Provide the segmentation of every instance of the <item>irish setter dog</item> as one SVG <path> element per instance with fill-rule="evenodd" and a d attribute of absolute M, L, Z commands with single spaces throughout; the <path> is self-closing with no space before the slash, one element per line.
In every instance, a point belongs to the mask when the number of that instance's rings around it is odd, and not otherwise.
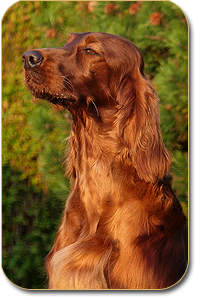
<path fill-rule="evenodd" d="M 150 82 L 144 72 L 144 63 L 141 53 L 133 43 L 121 37 L 112 34 L 87 32 L 68 35 L 68 42 L 61 48 L 44 48 L 26 52 L 23 57 L 25 82 L 28 88 L 35 97 L 45 99 L 55 104 L 61 105 L 69 110 L 72 116 L 72 128 L 69 140 L 70 145 L 67 168 L 71 180 L 72 190 L 66 204 L 61 224 L 46 262 L 49 278 L 49 289 L 162 289 L 172 286 L 181 279 L 187 269 L 187 221 L 180 204 L 171 188 L 171 178 L 169 174 L 170 158 L 161 138 L 159 112 L 159 100 Z"/>

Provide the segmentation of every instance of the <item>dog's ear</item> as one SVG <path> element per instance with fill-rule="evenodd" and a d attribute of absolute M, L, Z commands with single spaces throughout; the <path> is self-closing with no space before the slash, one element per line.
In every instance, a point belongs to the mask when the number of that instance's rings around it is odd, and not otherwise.
<path fill-rule="evenodd" d="M 145 76 L 141 74 L 141 72 L 138 67 L 134 72 L 125 75 L 121 83 L 117 98 L 120 108 L 118 114 L 118 129 L 120 137 L 128 148 L 133 160 L 133 165 L 135 168 L 139 177 L 148 182 L 155 182 L 163 178 L 165 174 L 169 171 L 170 163 L 170 157 L 162 141 L 160 126 L 159 100 L 149 81 Z"/>

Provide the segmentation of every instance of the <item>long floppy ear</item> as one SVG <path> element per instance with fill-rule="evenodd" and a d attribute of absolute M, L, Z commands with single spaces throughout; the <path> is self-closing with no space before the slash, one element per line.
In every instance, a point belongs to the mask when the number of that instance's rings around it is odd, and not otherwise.
<path fill-rule="evenodd" d="M 148 182 L 155 182 L 163 178 L 165 174 L 169 171 L 170 163 L 170 157 L 162 141 L 160 125 L 159 100 L 148 79 L 140 72 L 139 67 L 131 74 L 126 74 L 122 80 L 117 99 L 120 106 L 120 109 L 118 113 L 118 125 L 120 137 L 128 148 L 133 160 L 133 165 L 137 172 L 138 176 Z"/>

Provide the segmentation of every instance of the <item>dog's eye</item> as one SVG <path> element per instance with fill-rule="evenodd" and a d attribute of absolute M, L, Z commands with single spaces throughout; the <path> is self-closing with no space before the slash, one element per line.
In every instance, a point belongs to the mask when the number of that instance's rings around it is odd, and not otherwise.
<path fill-rule="evenodd" d="M 93 49 L 89 48 L 84 48 L 84 51 L 89 54 L 97 54 Z"/>

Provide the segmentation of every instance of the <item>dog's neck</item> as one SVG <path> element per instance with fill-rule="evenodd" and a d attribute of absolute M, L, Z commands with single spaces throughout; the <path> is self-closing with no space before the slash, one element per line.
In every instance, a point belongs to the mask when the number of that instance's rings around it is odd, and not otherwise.
<path fill-rule="evenodd" d="M 87 211 L 92 213 L 88 216 L 91 224 L 98 221 L 103 208 L 103 204 L 107 201 L 116 200 L 116 194 L 120 192 L 120 187 L 119 182 L 114 182 L 112 173 L 114 168 L 114 162 L 117 155 L 117 149 L 120 149 L 117 144 L 117 135 L 113 127 L 113 130 L 107 130 L 99 123 L 95 122 L 89 118 L 83 120 L 77 116 L 73 117 L 71 140 L 71 147 L 69 154 L 74 153 L 73 157 L 69 159 L 69 163 L 74 170 L 75 175 L 74 190 L 79 188 L 80 192 L 81 201 L 83 201 Z"/>

